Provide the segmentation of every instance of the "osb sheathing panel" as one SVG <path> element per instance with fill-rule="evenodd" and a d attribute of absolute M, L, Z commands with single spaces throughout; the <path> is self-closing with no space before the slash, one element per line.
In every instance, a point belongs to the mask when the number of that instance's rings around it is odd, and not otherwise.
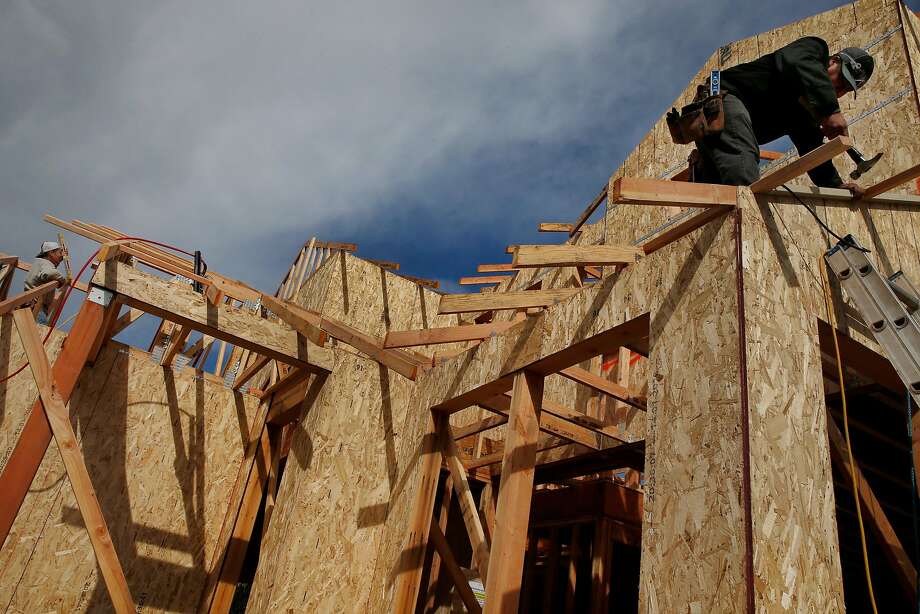
<path fill-rule="evenodd" d="M 418 485 L 417 466 L 420 439 L 426 425 L 428 403 L 419 399 L 416 384 L 339 344 L 334 369 L 297 429 L 268 534 L 263 543 L 263 554 L 249 604 L 251 611 L 266 612 L 287 608 L 297 611 L 334 612 L 388 612 L 405 530 Z M 437 315 L 439 295 L 352 255 L 341 255 L 327 262 L 305 282 L 297 300 L 302 304 L 381 339 L 387 331 L 456 326 L 457 315 Z M 459 344 L 415 348 L 421 352 L 450 351 L 464 347 Z M 466 413 L 469 421 L 482 417 L 481 409 Z"/>
<path fill-rule="evenodd" d="M 820 351 L 817 341 L 817 324 L 813 310 L 815 297 L 807 294 L 815 280 L 783 275 L 783 257 L 778 257 L 773 242 L 782 241 L 782 234 L 764 224 L 753 196 L 746 190 L 742 191 L 743 247 L 748 378 L 752 515 L 754 536 L 754 564 L 758 611 L 843 611 L 842 581 L 836 531 L 835 503 L 827 440 Z M 817 253 L 810 267 L 817 273 Z"/>
<path fill-rule="evenodd" d="M 191 612 L 203 587 L 206 570 L 215 553 L 215 541 L 242 455 L 242 442 L 256 408 L 256 397 L 238 394 L 195 377 L 189 368 L 175 373 L 152 362 L 148 354 L 113 342 L 103 351 L 94 366 L 83 371 L 69 405 L 87 467 L 126 577 L 141 611 Z M 63 612 L 106 611 L 112 609 L 56 446 L 52 441 L 2 552 L 0 575 L 0 602 L 7 612 Z"/>

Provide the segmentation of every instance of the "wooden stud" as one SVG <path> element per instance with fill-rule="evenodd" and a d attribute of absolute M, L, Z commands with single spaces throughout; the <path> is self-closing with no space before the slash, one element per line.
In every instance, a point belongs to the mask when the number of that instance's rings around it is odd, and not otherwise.
<path fill-rule="evenodd" d="M 445 537 L 435 519 L 431 517 L 429 533 L 430 539 L 441 558 L 444 567 L 454 584 L 460 598 L 469 612 L 475 614 L 480 614 L 482 610 L 479 605 L 466 578 L 455 559 Z"/>
<path fill-rule="evenodd" d="M 487 600 L 485 610 L 487 614 L 503 613 L 512 614 L 517 612 L 520 595 L 523 559 L 528 530 L 536 451 L 539 435 L 539 414 L 543 393 L 543 376 L 526 371 L 515 373 L 511 413 L 507 430 L 496 516 L 495 539 L 492 546 L 489 564 L 490 573 L 486 588 Z"/>
<path fill-rule="evenodd" d="M 441 462 L 439 439 L 440 430 L 448 419 L 447 414 L 431 411 L 427 431 L 422 440 L 418 463 L 419 469 L 419 485 L 414 502 L 404 547 L 399 559 L 392 611 L 398 614 L 410 614 L 415 611 L 423 569 L 423 565 L 430 532 L 433 508 Z"/>
<path fill-rule="evenodd" d="M 7 297 L 19 259 L 15 256 L 9 256 L 0 254 L 0 279 L 0 301 L 5 301 Z"/>
<path fill-rule="evenodd" d="M 544 567 L 545 573 L 543 583 L 543 614 L 556 614 L 554 608 L 555 584 L 558 573 L 560 544 L 559 541 L 559 530 L 557 526 L 550 529 L 548 540 L 548 555 Z"/>
<path fill-rule="evenodd" d="M 569 547 L 568 578 L 565 597 L 565 614 L 574 614 L 575 599 L 577 590 L 577 576 L 578 562 L 580 555 L 580 524 L 572 525 L 571 540 Z"/>
<path fill-rule="evenodd" d="M 462 518 L 466 527 L 472 548 L 474 562 L 484 583 L 487 582 L 490 548 L 478 515 L 476 504 L 468 483 L 466 470 L 460 459 L 458 450 L 449 423 L 443 426 L 440 436 L 442 454 L 448 467 L 461 511 Z"/>
<path fill-rule="evenodd" d="M 569 298 L 581 290 L 578 288 L 562 288 L 564 289 L 537 290 L 484 294 L 458 294 L 441 296 L 438 314 L 446 314 L 498 310 L 503 310 L 551 306 Z"/>
<path fill-rule="evenodd" d="M 63 399 L 55 388 L 54 375 L 43 347 L 38 328 L 29 310 L 17 310 L 12 314 L 37 387 L 44 412 L 61 456 L 101 572 L 116 612 L 125 613 L 134 612 L 134 602 L 100 507 Z"/>
<path fill-rule="evenodd" d="M 259 439 L 255 461 L 250 467 L 242 500 L 233 527 L 229 543 L 223 557 L 223 563 L 210 605 L 206 610 L 210 614 L 224 614 L 229 611 L 248 547 L 251 540 L 256 517 L 259 511 L 265 489 L 267 485 L 273 456 L 271 442 L 267 429 L 263 429 Z"/>
<path fill-rule="evenodd" d="M 432 559 L 429 569 L 429 577 L 428 588 L 423 612 L 433 612 L 438 606 L 438 590 L 441 558 L 436 548 L 432 553 Z M 446 476 L 442 490 L 439 513 L 438 514 L 438 526 L 442 534 L 446 532 L 452 498 L 453 485 L 451 475 Z"/>
<path fill-rule="evenodd" d="M 853 144 L 847 136 L 839 136 L 800 157 L 789 164 L 778 169 L 754 182 L 750 187 L 755 194 L 763 193 L 774 189 L 814 168 L 840 154 L 844 153 Z"/>
<path fill-rule="evenodd" d="M 267 356 L 259 355 L 254 361 L 239 373 L 237 375 L 232 386 L 233 390 L 238 390 L 248 381 L 266 366 L 270 360 Z"/>
<path fill-rule="evenodd" d="M 599 245 L 520 245 L 514 256 L 513 265 L 519 268 L 539 268 L 551 266 L 603 266 L 636 263 L 644 254 L 641 248 L 629 246 Z"/>
<path fill-rule="evenodd" d="M 184 348 L 189 335 L 192 330 L 191 326 L 183 325 L 171 340 L 167 348 L 162 355 L 160 362 L 160 366 L 170 366 L 174 358 Z"/>
<path fill-rule="evenodd" d="M 296 330 L 318 346 L 323 347 L 329 335 L 322 330 L 305 315 L 305 310 L 293 303 L 263 294 L 261 303 L 284 322 Z"/>
<path fill-rule="evenodd" d="M 573 366 L 560 370 L 559 374 L 571 380 L 585 385 L 597 391 L 612 397 L 644 411 L 646 410 L 646 403 L 644 398 L 636 391 L 627 388 L 588 371 L 582 368 Z"/>
<path fill-rule="evenodd" d="M 592 589 L 591 610 L 592 614 L 607 614 L 609 610 L 609 605 L 612 551 L 611 520 L 602 516 L 595 521 L 595 528 L 592 549 Z"/>
<path fill-rule="evenodd" d="M 483 324 L 479 324 L 405 331 L 391 331 L 387 333 L 383 344 L 383 348 L 395 348 L 442 344 L 486 339 L 491 337 L 498 336 L 514 326 L 514 322 L 501 321 Z"/>
<path fill-rule="evenodd" d="M 0 545 L 5 541 L 52 438 L 52 434 L 39 398 L 35 402 L 0 476 L 0 491 L 3 495 L 0 499 Z M 69 333 L 67 339 L 52 368 L 52 375 L 57 394 L 64 403 L 68 402 L 95 340 L 103 330 L 105 311 L 100 304 L 84 300 Z"/>

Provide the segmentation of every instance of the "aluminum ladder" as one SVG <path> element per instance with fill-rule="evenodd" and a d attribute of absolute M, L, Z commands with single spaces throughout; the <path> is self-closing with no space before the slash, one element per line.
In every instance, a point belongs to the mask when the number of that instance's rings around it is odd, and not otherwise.
<path fill-rule="evenodd" d="M 847 236 L 825 254 L 825 260 L 880 345 L 916 403 L 920 406 L 920 329 L 915 318 L 920 302 L 920 297 L 908 279 L 899 271 L 887 279 L 880 274 L 868 258 L 866 253 L 851 235 Z"/>

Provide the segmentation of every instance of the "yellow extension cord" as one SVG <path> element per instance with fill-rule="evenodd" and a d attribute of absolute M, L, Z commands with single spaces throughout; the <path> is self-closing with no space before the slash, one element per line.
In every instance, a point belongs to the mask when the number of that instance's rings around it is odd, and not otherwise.
<path fill-rule="evenodd" d="M 842 365 L 837 334 L 837 323 L 832 303 L 826 269 L 823 258 L 819 258 L 819 267 L 822 277 L 824 296 L 833 337 L 841 395 L 844 430 L 846 444 L 849 461 L 853 495 L 857 513 L 865 572 L 872 609 L 874 614 L 878 614 L 873 588 L 869 564 L 864 526 L 859 498 L 855 461 L 852 453 L 848 423 L 847 407 Z"/>

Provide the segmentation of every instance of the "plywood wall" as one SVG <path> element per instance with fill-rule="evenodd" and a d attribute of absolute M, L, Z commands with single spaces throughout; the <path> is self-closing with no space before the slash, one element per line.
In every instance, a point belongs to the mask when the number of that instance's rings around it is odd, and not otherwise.
<path fill-rule="evenodd" d="M 88 469 L 139 612 L 193 612 L 203 587 L 206 570 L 215 554 L 216 536 L 242 456 L 242 443 L 258 403 L 255 397 L 237 394 L 194 376 L 192 369 L 176 371 L 158 366 L 148 354 L 113 342 L 103 351 L 94 366 L 83 371 L 69 406 Z M 0 555 L 0 609 L 11 612 L 84 612 L 111 611 L 111 606 L 56 446 L 52 442 Z M 36 398 L 27 371 L 12 382 L 5 398 L 18 399 L 4 408 L 8 415 L 23 415 Z M 11 356 L 21 353 L 17 335 L 4 325 L 2 343 L 11 347 Z M 0 425 L 7 441 L 15 420 Z"/>

